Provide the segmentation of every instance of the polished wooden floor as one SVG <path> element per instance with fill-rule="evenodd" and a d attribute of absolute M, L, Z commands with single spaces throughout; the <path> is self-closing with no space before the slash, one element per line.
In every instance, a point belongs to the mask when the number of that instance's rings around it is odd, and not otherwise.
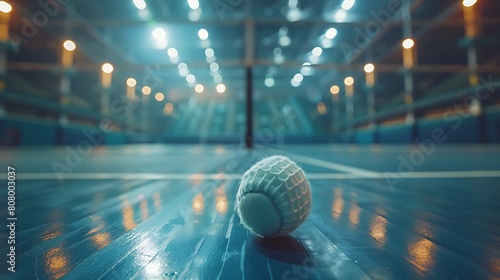
<path fill-rule="evenodd" d="M 1 279 L 321 279 L 500 279 L 500 147 L 464 146 L 441 146 L 426 154 L 408 146 L 290 146 L 283 150 L 261 149 L 251 152 L 227 146 L 145 146 L 99 147 L 80 155 L 66 148 L 31 148 L 0 151 L 2 170 L 9 164 L 16 167 L 17 176 L 16 273 L 6 271 L 6 229 L 1 230 Z M 285 154 L 297 162 L 307 173 L 312 186 L 313 206 L 308 220 L 287 238 L 261 239 L 251 234 L 242 226 L 234 208 L 239 178 L 244 171 L 261 158 L 275 154 Z M 4 187 L 1 198 L 0 221 L 6 221 L 6 171 L 1 176 Z"/>

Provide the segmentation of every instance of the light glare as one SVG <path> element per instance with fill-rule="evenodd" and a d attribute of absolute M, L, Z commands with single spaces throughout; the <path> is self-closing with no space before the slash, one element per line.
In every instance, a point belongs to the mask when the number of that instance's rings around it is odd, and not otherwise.
<path fill-rule="evenodd" d="M 178 56 L 178 51 L 174 48 L 169 48 L 167 52 L 167 54 L 170 56 L 168 57 L 175 58 Z"/>
<path fill-rule="evenodd" d="M 216 88 L 217 92 L 222 93 L 224 93 L 226 90 L 226 86 L 223 84 L 218 84 Z"/>
<path fill-rule="evenodd" d="M 151 94 L 152 90 L 149 86 L 144 86 L 142 89 L 142 93 L 145 95 L 147 95 Z"/>
<path fill-rule="evenodd" d="M 133 2 L 137 9 L 142 10 L 146 8 L 147 6 L 145 1 L 143 0 L 133 0 Z"/>
<path fill-rule="evenodd" d="M 477 3 L 477 0 L 464 0 L 463 2 L 463 6 L 469 8 L 467 7 L 471 7 Z"/>
<path fill-rule="evenodd" d="M 160 102 L 164 100 L 164 94 L 160 92 L 159 92 L 155 94 L 155 99 Z"/>
<path fill-rule="evenodd" d="M 329 39 L 333 39 L 337 36 L 338 32 L 337 29 L 333 28 L 331 28 L 327 30 L 325 34 L 325 37 Z"/>
<path fill-rule="evenodd" d="M 203 93 L 204 89 L 204 86 L 200 84 L 197 84 L 195 87 L 195 91 L 198 93 Z"/>
<path fill-rule="evenodd" d="M 207 57 L 213 57 L 215 54 L 213 49 L 211 48 L 207 48 L 205 51 L 206 58 Z"/>
<path fill-rule="evenodd" d="M 344 0 L 344 2 L 342 4 L 342 9 L 346 10 L 346 11 L 351 9 L 354 5 L 355 4 L 355 0 Z"/>
<path fill-rule="evenodd" d="M 352 86 L 354 83 L 354 78 L 349 76 L 350 77 L 346 77 L 344 81 L 344 84 L 347 86 Z"/>
<path fill-rule="evenodd" d="M 304 78 L 302 74 L 299 73 L 295 74 L 295 75 L 293 79 L 298 82 L 300 83 L 302 82 Z"/>
<path fill-rule="evenodd" d="M 195 76 L 192 74 L 188 74 L 186 77 L 186 81 L 189 83 L 194 83 L 196 80 Z"/>
<path fill-rule="evenodd" d="M 333 85 L 330 89 L 330 93 L 334 95 L 338 94 L 340 91 L 340 87 L 336 85 Z"/>
<path fill-rule="evenodd" d="M 320 47 L 316 47 L 312 50 L 312 54 L 317 57 L 321 56 L 321 55 L 323 52 L 322 48 Z"/>
<path fill-rule="evenodd" d="M 197 0 L 188 0 L 188 4 L 190 8 L 190 9 L 195 10 L 199 8 L 199 1 Z"/>
<path fill-rule="evenodd" d="M 270 77 L 269 77 L 265 79 L 264 83 L 266 87 L 270 87 L 269 88 L 274 86 L 275 82 L 274 78 Z"/>
<path fill-rule="evenodd" d="M 126 82 L 127 86 L 131 87 L 135 87 L 137 85 L 137 81 L 133 78 L 128 78 Z"/>
<path fill-rule="evenodd" d="M 63 43 L 63 47 L 67 50 L 70 51 L 74 51 L 76 49 L 76 45 L 73 41 L 69 40 L 67 40 Z"/>
<path fill-rule="evenodd" d="M 109 63 L 104 63 L 102 66 L 102 70 L 103 72 L 108 74 L 112 73 L 114 69 L 112 65 Z"/>
<path fill-rule="evenodd" d="M 158 40 L 161 40 L 166 38 L 166 34 L 165 30 L 159 27 L 155 29 L 154 28 L 152 35 L 153 33 L 153 37 Z"/>
<path fill-rule="evenodd" d="M 8 3 L 4 1 L 0 1 L 0 11 L 7 14 L 8 12 L 9 14 L 12 10 L 12 6 Z"/>
<path fill-rule="evenodd" d="M 347 11 L 343 9 L 341 9 L 337 11 L 334 16 L 334 20 L 338 22 L 341 22 L 345 20 L 347 16 Z"/>
<path fill-rule="evenodd" d="M 375 69 L 375 68 L 374 64 L 370 63 L 366 64 L 364 67 L 364 71 L 367 73 L 372 73 Z"/>
<path fill-rule="evenodd" d="M 199 38 L 202 40 L 207 40 L 209 36 L 208 31 L 205 29 L 200 29 L 198 33 Z"/>
<path fill-rule="evenodd" d="M 408 49 L 409 49 L 413 48 L 415 43 L 414 42 L 411 38 L 407 38 L 409 39 L 404 40 L 402 44 L 403 48 Z"/>

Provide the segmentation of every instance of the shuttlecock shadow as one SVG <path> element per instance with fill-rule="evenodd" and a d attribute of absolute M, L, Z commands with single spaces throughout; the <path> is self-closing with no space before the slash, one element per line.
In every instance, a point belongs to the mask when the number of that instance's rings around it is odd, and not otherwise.
<path fill-rule="evenodd" d="M 257 252 L 270 258 L 278 261 L 293 264 L 302 264 L 308 257 L 304 249 L 300 243 L 297 239 L 290 236 L 282 236 L 284 237 L 265 238 L 261 238 L 255 237 L 251 243 Z"/>

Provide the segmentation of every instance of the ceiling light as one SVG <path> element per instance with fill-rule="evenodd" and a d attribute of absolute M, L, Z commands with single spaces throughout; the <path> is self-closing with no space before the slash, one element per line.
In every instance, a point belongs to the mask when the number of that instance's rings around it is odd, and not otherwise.
<path fill-rule="evenodd" d="M 169 48 L 167 52 L 167 54 L 170 56 L 168 57 L 174 58 L 178 56 L 178 51 L 174 48 Z"/>
<path fill-rule="evenodd" d="M 205 29 L 201 29 L 198 31 L 198 35 L 201 40 L 207 40 L 209 36 L 208 31 Z"/>
<path fill-rule="evenodd" d="M 76 49 L 76 45 L 73 41 L 69 40 L 67 40 L 63 43 L 63 47 L 67 50 L 70 51 L 74 51 Z"/>
<path fill-rule="evenodd" d="M 137 9 L 142 10 L 146 8 L 147 6 L 145 1 L 143 0 L 133 0 L 133 4 L 135 5 Z"/>
<path fill-rule="evenodd" d="M 323 51 L 321 47 L 315 47 L 312 51 L 312 55 L 316 56 L 317 57 L 321 56 L 321 55 Z"/>
<path fill-rule="evenodd" d="M 224 93 L 226 90 L 226 86 L 223 84 L 218 84 L 216 88 L 217 92 L 222 93 Z"/>
<path fill-rule="evenodd" d="M 131 87 L 135 87 L 137 85 L 137 81 L 133 78 L 128 78 L 126 82 L 127 86 Z"/>
<path fill-rule="evenodd" d="M 355 0 L 344 0 L 341 6 L 342 8 L 342 9 L 346 10 L 350 10 L 354 5 L 355 4 Z"/>
<path fill-rule="evenodd" d="M 199 8 L 200 4 L 199 6 L 199 1 L 197 0 L 189 0 L 187 1 L 190 8 L 191 9 L 195 10 Z"/>
<path fill-rule="evenodd" d="M 336 37 L 338 33 L 337 29 L 333 28 L 331 28 L 327 30 L 325 34 L 325 37 L 329 39 L 332 39 Z"/>

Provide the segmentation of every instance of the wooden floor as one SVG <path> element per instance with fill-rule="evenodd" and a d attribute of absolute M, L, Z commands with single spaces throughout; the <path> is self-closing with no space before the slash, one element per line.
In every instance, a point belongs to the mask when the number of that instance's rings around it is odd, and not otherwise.
<path fill-rule="evenodd" d="M 283 150 L 261 149 L 250 153 L 230 146 L 175 146 L 146 145 L 136 146 L 94 148 L 89 154 L 80 156 L 65 148 L 33 148 L 0 151 L 2 170 L 9 164 L 16 167 L 17 184 L 16 235 L 16 273 L 6 271 L 7 233 L 3 225 L 0 255 L 2 264 L 0 279 L 294 279 L 500 279 L 500 147 L 461 146 L 442 146 L 426 154 L 407 146 L 291 146 Z M 288 237 L 275 239 L 261 239 L 249 233 L 242 225 L 234 210 L 236 192 L 241 174 L 262 157 L 276 154 L 286 154 L 305 169 L 312 186 L 313 196 L 312 212 L 306 222 Z M 6 221 L 6 171 L 1 174 L 3 189 L 0 198 L 0 221 Z"/>

